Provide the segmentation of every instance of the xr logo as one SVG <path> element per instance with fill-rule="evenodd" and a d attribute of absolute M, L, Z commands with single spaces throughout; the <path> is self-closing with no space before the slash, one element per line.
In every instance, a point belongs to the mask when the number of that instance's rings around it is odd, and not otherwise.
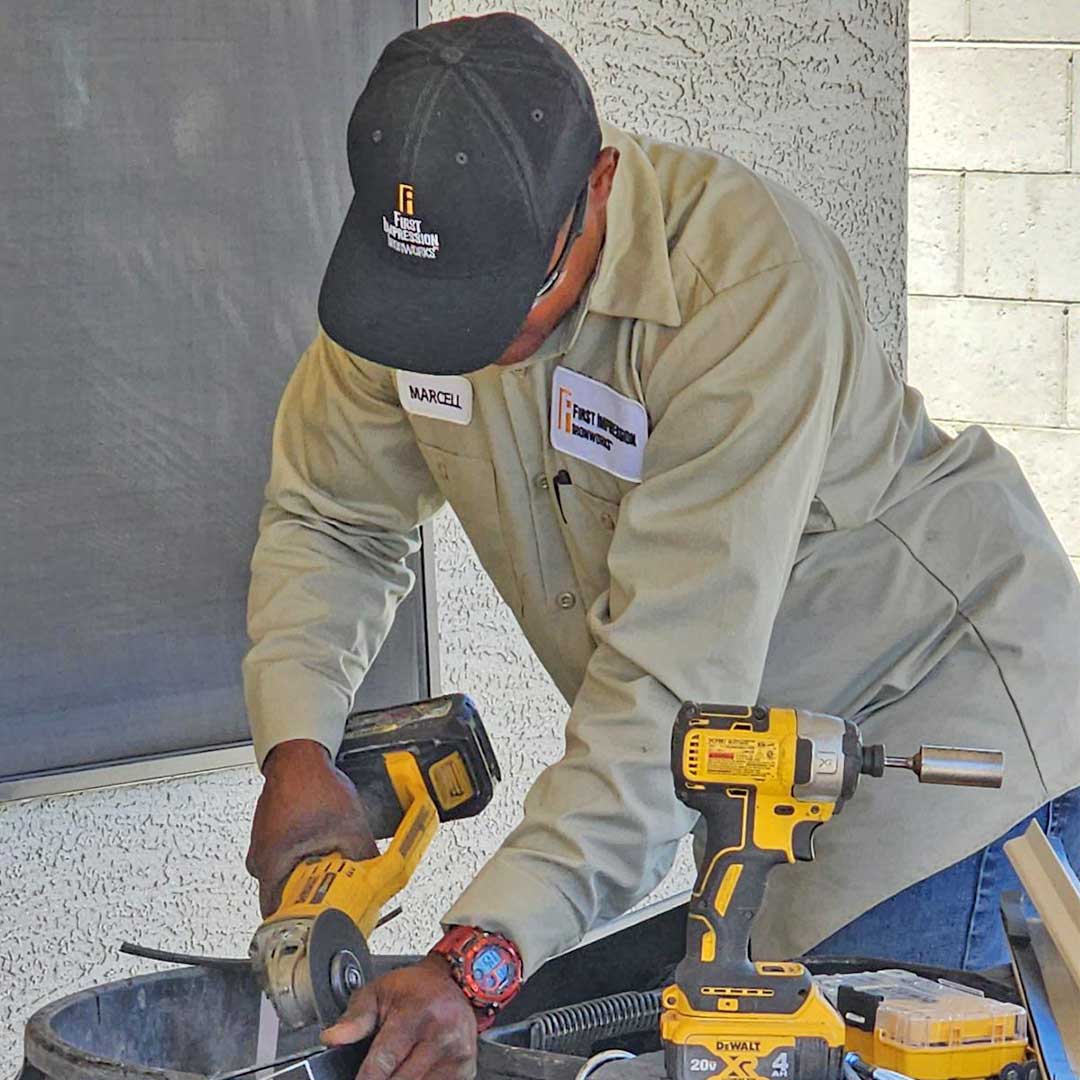
<path fill-rule="evenodd" d="M 749 1054 L 719 1054 L 725 1068 L 716 1075 L 721 1080 L 757 1080 L 758 1075 L 757 1070 L 758 1056 Z"/>

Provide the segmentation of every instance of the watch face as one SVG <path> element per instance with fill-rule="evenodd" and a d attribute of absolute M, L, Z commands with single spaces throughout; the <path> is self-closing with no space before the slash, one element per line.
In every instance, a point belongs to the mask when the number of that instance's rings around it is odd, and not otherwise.
<path fill-rule="evenodd" d="M 508 950 L 497 944 L 487 944 L 478 951 L 472 961 L 471 970 L 472 978 L 479 990 L 494 997 L 498 997 L 511 986 L 517 975 L 517 966 Z"/>

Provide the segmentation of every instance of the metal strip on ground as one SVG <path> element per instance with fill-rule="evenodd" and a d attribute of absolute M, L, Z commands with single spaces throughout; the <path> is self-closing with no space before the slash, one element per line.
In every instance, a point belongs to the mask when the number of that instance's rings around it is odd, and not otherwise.
<path fill-rule="evenodd" d="M 1047 1080 L 1080 1080 L 1071 1066 L 1060 1035 L 1030 938 L 1019 892 L 1004 892 L 1001 897 L 1001 912 L 1012 958 L 1016 982 L 1020 990 L 1032 1029 L 1032 1040 L 1043 1076 Z"/>
<path fill-rule="evenodd" d="M 1066 1055 L 1074 1073 L 1080 1073 L 1080 989 L 1070 975 L 1041 919 L 1029 913 L 1026 922 L 1031 942 Z"/>
<path fill-rule="evenodd" d="M 280 1028 L 279 1017 L 270 999 L 265 992 L 260 997 L 259 1018 L 256 1045 L 256 1066 L 264 1071 L 256 1072 L 256 1080 L 269 1080 L 272 1075 L 270 1063 L 277 1059 Z"/>

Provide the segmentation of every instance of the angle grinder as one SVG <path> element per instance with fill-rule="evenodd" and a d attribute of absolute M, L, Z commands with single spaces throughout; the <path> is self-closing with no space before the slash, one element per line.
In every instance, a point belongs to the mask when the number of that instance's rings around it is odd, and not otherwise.
<path fill-rule="evenodd" d="M 367 940 L 378 923 L 383 906 L 407 884 L 436 832 L 439 822 L 475 816 L 486 807 L 502 774 L 474 703 L 466 695 L 456 694 L 387 709 L 349 715 L 335 764 L 355 785 L 367 811 L 368 822 L 376 839 L 390 841 L 379 856 L 355 862 L 336 852 L 307 858 L 292 871 L 278 907 L 255 931 L 249 951 L 256 975 L 286 1029 L 332 1024 L 343 1013 L 351 994 L 371 979 L 372 966 Z"/>

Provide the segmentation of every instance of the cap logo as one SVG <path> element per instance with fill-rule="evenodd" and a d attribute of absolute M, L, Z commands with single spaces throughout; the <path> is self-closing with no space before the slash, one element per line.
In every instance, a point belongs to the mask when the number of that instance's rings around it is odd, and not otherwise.
<path fill-rule="evenodd" d="M 440 241 L 438 232 L 424 231 L 422 219 L 415 216 L 415 191 L 412 185 L 398 182 L 396 208 L 393 212 L 391 221 L 383 214 L 382 223 L 388 247 L 396 253 L 416 258 L 435 259 L 439 256 Z"/>

